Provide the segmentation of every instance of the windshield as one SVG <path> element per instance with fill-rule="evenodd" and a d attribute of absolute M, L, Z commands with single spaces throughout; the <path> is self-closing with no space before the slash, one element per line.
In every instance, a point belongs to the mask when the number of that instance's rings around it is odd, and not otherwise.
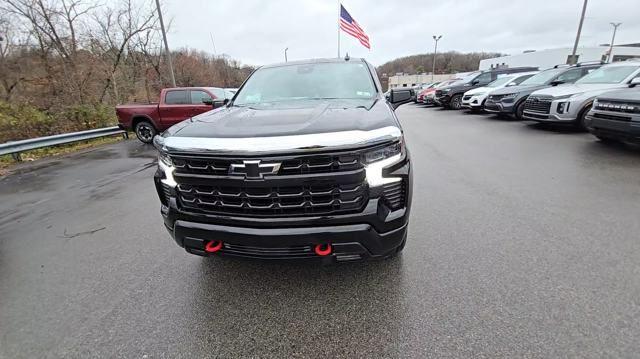
<path fill-rule="evenodd" d="M 495 87 L 499 87 L 507 83 L 512 80 L 513 80 L 514 76 L 507 76 L 499 78 L 498 79 L 488 84 L 486 87 L 495 88 Z"/>
<path fill-rule="evenodd" d="M 262 68 L 254 72 L 237 95 L 234 104 L 242 106 L 243 105 L 300 100 L 333 99 L 372 99 L 376 92 L 372 79 L 366 64 L 359 62 L 348 63 L 341 62 L 339 63 L 319 63 L 297 64 Z"/>
<path fill-rule="evenodd" d="M 616 84 L 622 82 L 626 78 L 632 73 L 640 67 L 638 66 L 606 66 L 598 69 L 585 76 L 576 82 L 576 84 Z"/>
<path fill-rule="evenodd" d="M 548 84 L 548 82 L 552 80 L 558 75 L 562 73 L 567 69 L 564 68 L 557 69 L 549 69 L 541 72 L 537 74 L 522 82 L 520 85 L 543 85 Z"/>

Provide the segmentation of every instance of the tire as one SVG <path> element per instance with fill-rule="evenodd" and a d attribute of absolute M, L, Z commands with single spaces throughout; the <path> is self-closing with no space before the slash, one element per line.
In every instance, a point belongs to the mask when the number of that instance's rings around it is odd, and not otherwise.
<path fill-rule="evenodd" d="M 461 106 L 462 96 L 461 94 L 457 94 L 452 97 L 449 103 L 449 108 L 455 110 L 460 110 L 462 105 Z"/>
<path fill-rule="evenodd" d="M 515 113 L 515 118 L 520 121 L 524 120 L 523 119 L 523 114 L 525 103 L 525 101 L 521 101 L 516 108 Z"/>
<path fill-rule="evenodd" d="M 577 117 L 575 126 L 582 130 L 587 130 L 586 121 L 586 116 L 590 110 L 592 106 L 592 104 L 588 104 L 583 108 Z"/>
<path fill-rule="evenodd" d="M 153 142 L 153 138 L 157 133 L 157 131 L 151 122 L 145 120 L 136 124 L 135 128 L 135 132 L 136 136 L 141 142 L 149 144 Z"/>

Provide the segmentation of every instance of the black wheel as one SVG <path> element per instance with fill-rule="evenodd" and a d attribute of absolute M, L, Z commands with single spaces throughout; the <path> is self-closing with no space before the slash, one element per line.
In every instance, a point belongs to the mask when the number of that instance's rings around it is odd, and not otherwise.
<path fill-rule="evenodd" d="M 581 112 L 580 112 L 576 121 L 576 126 L 581 129 L 583 130 L 587 130 L 586 121 L 586 117 L 592 106 L 592 104 L 589 104 L 583 108 Z"/>
<path fill-rule="evenodd" d="M 449 105 L 450 108 L 455 110 L 459 110 L 461 107 L 462 96 L 463 95 L 459 94 L 452 97 L 450 102 Z"/>
<path fill-rule="evenodd" d="M 525 103 L 525 101 L 522 101 L 516 108 L 515 115 L 516 119 L 521 121 L 522 119 L 523 121 L 523 114 Z"/>
<path fill-rule="evenodd" d="M 137 123 L 135 127 L 135 132 L 137 137 L 141 142 L 146 143 L 150 143 L 153 141 L 153 137 L 157 134 L 155 127 L 148 121 L 142 121 Z"/>

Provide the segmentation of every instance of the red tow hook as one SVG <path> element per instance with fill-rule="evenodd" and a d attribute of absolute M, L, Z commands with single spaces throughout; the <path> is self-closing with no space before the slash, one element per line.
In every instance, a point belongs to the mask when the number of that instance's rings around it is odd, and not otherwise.
<path fill-rule="evenodd" d="M 316 254 L 319 256 L 326 256 L 332 253 L 332 246 L 329 244 L 317 244 L 314 249 Z"/>
<path fill-rule="evenodd" d="M 209 253 L 214 253 L 222 249 L 223 243 L 224 242 L 220 241 L 213 240 L 208 242 L 207 242 L 205 246 L 205 251 Z"/>

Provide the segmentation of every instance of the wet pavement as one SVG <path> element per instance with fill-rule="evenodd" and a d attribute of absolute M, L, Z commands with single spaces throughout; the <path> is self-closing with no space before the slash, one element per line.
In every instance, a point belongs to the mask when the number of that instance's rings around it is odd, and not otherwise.
<path fill-rule="evenodd" d="M 640 149 L 603 145 L 588 134 L 560 128 L 547 128 L 485 116 L 406 105 L 397 110 L 412 154 L 415 185 L 409 240 L 403 256 L 390 260 L 325 267 L 302 264 L 272 263 L 191 256 L 173 243 L 163 227 L 152 179 L 155 166 L 154 149 L 132 140 L 64 157 L 28 164 L 0 181 L 0 357 L 288 357 L 634 357 L 640 348 Z"/>

